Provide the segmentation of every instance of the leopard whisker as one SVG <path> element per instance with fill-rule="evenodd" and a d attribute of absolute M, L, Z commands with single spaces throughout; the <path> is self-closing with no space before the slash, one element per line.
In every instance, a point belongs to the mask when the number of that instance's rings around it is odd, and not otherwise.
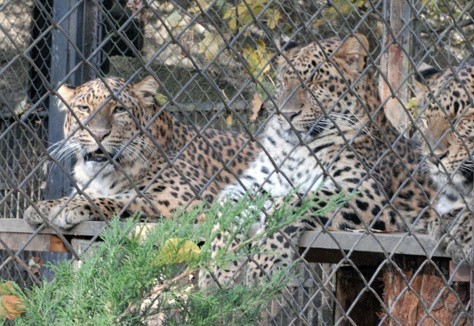
<path fill-rule="evenodd" d="M 75 154 L 81 151 L 84 148 L 77 143 L 69 141 L 65 143 L 61 141 L 59 142 L 54 144 L 49 147 L 48 151 L 51 157 L 57 161 L 63 161 L 70 158 Z"/>
<path fill-rule="evenodd" d="M 149 164 L 150 160 L 150 158 L 145 155 L 147 152 L 150 153 L 150 149 L 147 148 L 147 146 L 143 147 L 138 146 L 138 144 L 134 142 L 132 142 L 122 150 L 121 160 L 123 161 L 128 159 L 133 160 L 138 160 L 140 163 L 145 164 Z"/>
<path fill-rule="evenodd" d="M 367 127 L 365 122 L 361 121 L 361 119 L 349 109 L 350 113 L 351 111 L 352 116 L 347 116 L 349 115 L 339 113 L 331 112 L 329 115 L 331 118 L 338 122 L 338 126 L 344 126 L 349 127 L 352 129 L 356 130 L 360 129 L 363 133 L 370 136 L 370 133 Z"/>

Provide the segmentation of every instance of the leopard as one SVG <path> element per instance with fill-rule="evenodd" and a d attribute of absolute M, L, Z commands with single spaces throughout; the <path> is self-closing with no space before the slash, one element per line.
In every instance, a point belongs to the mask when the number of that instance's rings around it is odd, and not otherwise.
<path fill-rule="evenodd" d="M 64 84 L 57 90 L 57 96 L 60 100 L 61 110 L 65 112 L 64 129 L 65 140 L 52 147 L 52 156 L 61 159 L 74 157 L 75 163 L 73 168 L 74 188 L 70 196 L 36 202 L 25 211 L 24 218 L 30 225 L 37 225 L 45 222 L 63 229 L 69 229 L 84 221 L 108 220 L 115 216 L 126 218 L 139 214 L 151 221 L 175 216 L 180 211 L 212 202 L 224 186 L 233 182 L 246 169 L 258 150 L 254 141 L 237 132 L 198 127 L 181 122 L 170 113 L 163 110 L 156 96 L 160 84 L 151 75 L 134 84 L 121 78 L 110 76 L 105 78 L 97 78 L 75 87 Z"/>
<path fill-rule="evenodd" d="M 265 198 L 257 234 L 265 232 L 274 212 L 282 207 L 299 207 L 307 198 L 311 204 L 302 217 L 275 232 L 253 242 L 259 249 L 226 265 L 209 264 L 201 269 L 198 282 L 200 288 L 207 292 L 243 283 L 250 287 L 269 282 L 269 278 L 288 269 L 299 256 L 298 243 L 304 231 L 350 231 L 357 230 L 391 232 L 427 233 L 430 222 L 437 217 L 433 207 L 436 200 L 436 186 L 424 168 L 418 142 L 400 133 L 388 120 L 378 92 L 375 63 L 371 62 L 368 39 L 362 34 L 353 34 L 344 39 L 328 38 L 282 52 L 276 63 L 275 113 L 266 126 L 261 138 L 263 151 L 261 151 L 240 178 L 240 182 L 227 185 L 216 200 L 221 203 L 236 202 L 247 195 Z M 238 233 L 246 214 L 237 215 L 231 227 L 223 228 L 218 222 L 214 227 L 210 248 L 212 258 L 228 248 L 236 248 L 241 244 L 251 242 L 247 234 Z M 346 200 L 332 212 L 321 214 L 331 198 L 343 193 Z M 281 200 L 290 195 L 290 201 Z"/>
<path fill-rule="evenodd" d="M 472 221 L 474 206 L 474 162 L 473 158 L 474 144 L 474 61 L 468 61 L 458 66 L 442 71 L 435 69 L 426 70 L 418 75 L 416 86 L 417 92 L 416 97 L 420 111 L 417 125 L 420 135 L 424 140 L 421 147 L 422 154 L 427 168 L 438 189 L 440 199 L 436 204 L 435 209 L 442 218 L 435 221 L 430 225 L 430 233 L 441 239 L 446 251 L 452 256 L 472 263 Z"/>

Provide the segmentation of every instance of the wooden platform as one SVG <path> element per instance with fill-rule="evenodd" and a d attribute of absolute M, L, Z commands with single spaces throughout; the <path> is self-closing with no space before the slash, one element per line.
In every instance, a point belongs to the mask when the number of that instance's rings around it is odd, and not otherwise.
<path fill-rule="evenodd" d="M 392 314 L 396 312 L 401 321 L 408 321 L 403 316 L 407 305 L 417 308 L 421 314 L 414 319 L 424 318 L 424 311 L 418 298 L 412 299 L 405 290 L 396 292 L 392 287 L 393 278 L 402 271 L 409 279 L 413 278 L 413 284 L 431 284 L 434 292 L 441 291 L 446 285 L 443 278 L 427 269 L 424 263 L 428 257 L 436 267 L 435 270 L 442 270 L 444 275 L 450 274 L 450 281 L 469 282 L 471 272 L 468 265 L 454 267 L 446 253 L 440 249 L 432 238 L 424 234 L 351 232 L 324 232 L 306 231 L 300 240 L 300 249 L 309 263 L 334 263 L 347 262 L 339 267 L 336 276 L 336 298 L 340 303 L 334 311 L 334 320 L 343 323 L 348 320 L 345 311 L 350 311 L 350 320 L 360 323 L 368 322 L 368 316 L 372 316 L 374 324 L 379 323 L 380 301 L 373 296 L 371 291 L 367 291 L 366 281 L 377 276 L 370 288 L 380 290 L 379 297 L 384 293 L 386 305 L 396 297 L 396 302 L 410 302 L 405 305 L 393 307 Z M 4 249 L 3 243 L 13 252 L 24 250 L 46 252 L 67 251 L 68 246 L 64 246 L 56 231 L 60 231 L 76 252 L 81 253 L 88 248 L 92 238 L 98 236 L 108 225 L 103 222 L 84 222 L 70 230 L 56 230 L 42 226 L 37 229 L 30 226 L 21 219 L 0 219 L 0 250 Z M 468 283 L 455 283 L 454 287 L 463 301 L 469 301 Z M 456 315 L 458 311 L 449 305 L 441 310 L 443 316 Z M 398 266 L 396 272 L 390 271 L 393 266 Z M 419 275 L 412 276 L 414 269 Z M 399 300 L 399 292 L 404 294 Z M 381 272 L 379 266 L 384 266 Z M 359 293 L 363 293 L 361 299 Z M 356 299 L 357 305 L 353 304 Z"/>
<path fill-rule="evenodd" d="M 413 236 L 406 233 L 373 233 L 351 232 L 324 232 L 306 231 L 303 236 L 300 243 L 301 249 L 309 248 L 318 250 L 308 252 L 309 257 L 320 262 L 335 262 L 344 258 L 343 252 L 350 253 L 351 257 L 360 254 L 365 255 L 359 259 L 370 260 L 380 255 L 393 255 L 398 254 L 403 255 L 445 258 L 449 257 L 445 252 L 437 247 L 436 242 L 426 235 L 420 234 Z M 20 219 L 8 219 L 0 218 L 0 237 L 11 250 L 51 251 L 49 247 L 51 236 L 58 234 L 55 230 L 48 228 L 42 228 L 33 236 L 37 230 Z M 61 234 L 71 237 L 92 238 L 107 227 L 105 222 L 92 221 L 83 222 L 70 230 L 61 230 Z M 4 249 L 0 243 L 0 250 Z"/>
<path fill-rule="evenodd" d="M 336 263 L 346 259 L 357 265 L 375 266 L 388 257 L 404 256 L 413 257 L 429 257 L 433 259 L 444 259 L 449 260 L 449 255 L 439 248 L 434 240 L 426 234 L 411 235 L 407 233 L 377 233 L 340 231 L 334 232 L 324 232 L 308 231 L 303 234 L 300 244 L 300 251 L 305 253 L 306 259 L 311 262 L 326 263 Z M 0 250 L 4 250 L 4 243 L 11 251 L 67 251 L 67 247 L 61 246 L 61 241 L 58 237 L 56 230 L 44 227 L 37 229 L 29 225 L 21 219 L 10 219 L 0 218 Z M 83 222 L 70 230 L 59 230 L 68 240 L 80 239 L 87 240 L 96 236 L 108 225 L 104 222 L 94 221 Z M 461 268 L 456 268 L 454 279 L 459 281 L 469 282 L 470 268 L 466 265 Z"/>

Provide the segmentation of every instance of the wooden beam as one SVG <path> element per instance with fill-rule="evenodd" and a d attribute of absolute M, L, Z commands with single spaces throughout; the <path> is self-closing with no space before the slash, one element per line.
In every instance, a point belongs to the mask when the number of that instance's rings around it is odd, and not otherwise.
<path fill-rule="evenodd" d="M 106 226 L 106 222 L 94 221 L 87 221 L 79 224 L 73 228 L 68 230 L 61 230 L 62 234 L 74 236 L 88 236 L 92 237 L 101 232 Z M 0 218 L 0 234 L 5 233 L 22 233 L 31 234 L 36 232 L 36 228 L 29 225 L 22 219 L 18 219 Z M 45 234 L 54 235 L 58 233 L 55 230 L 50 228 L 45 228 L 37 232 L 40 234 Z"/>
<path fill-rule="evenodd" d="M 307 231 L 303 235 L 300 241 L 301 252 L 305 254 L 305 258 L 310 262 L 331 263 L 337 263 L 346 257 L 358 265 L 377 265 L 389 256 L 425 257 L 449 259 L 449 255 L 437 246 L 436 242 L 429 236 L 425 234 L 411 235 L 407 233 L 379 233 L 336 231 L 331 232 Z M 9 249 L 14 251 L 22 249 L 28 240 L 30 241 L 24 250 L 35 251 L 51 251 L 51 237 L 56 235 L 56 230 L 49 228 L 45 228 L 38 231 L 21 219 L 14 219 L 0 218 L 0 237 L 8 245 Z M 62 234 L 72 237 L 91 238 L 97 235 L 108 225 L 104 222 L 96 221 L 86 221 L 69 230 L 62 230 Z M 457 268 L 453 281 L 465 281 L 466 278 L 462 272 L 456 272 L 464 270 Z M 258 226 L 251 229 L 251 235 L 256 231 Z M 156 223 L 148 223 L 151 228 Z M 31 239 L 34 232 L 38 233 Z M 0 250 L 5 249 L 0 246 Z"/>
<path fill-rule="evenodd" d="M 330 232 L 308 231 L 303 234 L 300 243 L 301 248 L 309 248 L 339 253 L 339 257 L 334 257 L 339 260 L 342 254 L 341 250 L 347 252 L 368 254 L 372 253 L 385 254 L 394 254 L 418 256 L 424 256 L 429 255 L 436 257 L 449 258 L 447 254 L 436 246 L 436 242 L 427 235 L 423 234 L 418 234 L 415 236 L 404 233 L 370 233 L 339 231 Z M 0 218 L 0 234 L 1 238 L 14 236 L 20 234 L 31 234 L 37 231 L 36 229 L 27 224 L 23 219 L 12 219 Z M 88 221 L 81 223 L 75 227 L 69 230 L 62 230 L 62 234 L 71 236 L 94 237 L 103 230 L 107 226 L 105 222 L 95 221 Z M 39 235 L 55 235 L 56 231 L 50 228 L 45 228 L 38 232 Z M 21 241 L 15 241 L 22 245 Z M 155 224 L 149 223 L 150 227 Z"/>
<path fill-rule="evenodd" d="M 404 0 L 384 1 L 383 20 L 385 22 L 383 30 L 382 53 L 380 63 L 379 91 L 386 115 L 389 120 L 395 128 L 402 132 L 407 128 L 409 121 L 408 114 L 404 107 L 409 99 L 409 90 L 407 82 L 411 70 L 407 53 L 410 53 L 411 41 L 411 29 L 406 26 L 411 23 L 411 11 L 409 3 Z"/>
<path fill-rule="evenodd" d="M 10 250 L 15 251 L 19 250 L 24 247 L 24 245 L 30 238 L 30 241 L 23 250 L 32 251 L 49 251 L 51 235 L 41 234 L 36 235 L 31 240 L 31 234 L 21 233 L 6 233 L 0 232 L 0 237 L 2 240 Z M 6 248 L 0 242 L 0 250 L 5 250 Z"/>
<path fill-rule="evenodd" d="M 308 231 L 304 233 L 300 242 L 300 247 L 307 248 L 322 249 L 335 251 L 341 253 L 341 250 L 345 252 L 360 253 L 369 255 L 373 253 L 378 254 L 392 254 L 416 256 L 427 256 L 443 258 L 449 258 L 449 255 L 439 248 L 436 243 L 430 236 L 423 234 L 410 235 L 407 233 L 368 233 L 340 231 L 326 232 Z"/>

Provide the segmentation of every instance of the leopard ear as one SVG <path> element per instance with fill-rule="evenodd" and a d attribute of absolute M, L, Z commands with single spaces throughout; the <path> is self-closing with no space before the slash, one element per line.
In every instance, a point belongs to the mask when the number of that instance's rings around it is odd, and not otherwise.
<path fill-rule="evenodd" d="M 422 93 L 429 90 L 429 85 L 438 78 L 444 72 L 436 68 L 428 65 L 422 62 L 419 69 L 415 73 L 415 77 L 413 80 L 413 84 L 415 95 Z"/>
<path fill-rule="evenodd" d="M 73 101 L 72 100 L 76 94 L 76 87 L 73 87 L 66 84 L 64 84 L 60 86 L 61 87 L 57 90 L 56 94 L 59 95 L 60 102 L 66 102 L 63 104 L 69 104 Z"/>
<path fill-rule="evenodd" d="M 135 92 L 141 99 L 143 103 L 147 106 L 153 105 L 154 104 L 154 100 L 153 99 L 156 94 L 158 89 L 159 89 L 159 85 L 157 81 L 152 77 L 148 76 L 133 86 Z"/>
<path fill-rule="evenodd" d="M 367 39 L 364 35 L 360 34 L 354 34 L 354 36 L 349 37 L 339 48 L 336 52 L 334 56 L 335 59 L 343 61 L 347 65 L 352 72 L 357 73 L 361 72 L 365 66 L 365 60 L 368 54 L 369 47 L 369 43 Z"/>

